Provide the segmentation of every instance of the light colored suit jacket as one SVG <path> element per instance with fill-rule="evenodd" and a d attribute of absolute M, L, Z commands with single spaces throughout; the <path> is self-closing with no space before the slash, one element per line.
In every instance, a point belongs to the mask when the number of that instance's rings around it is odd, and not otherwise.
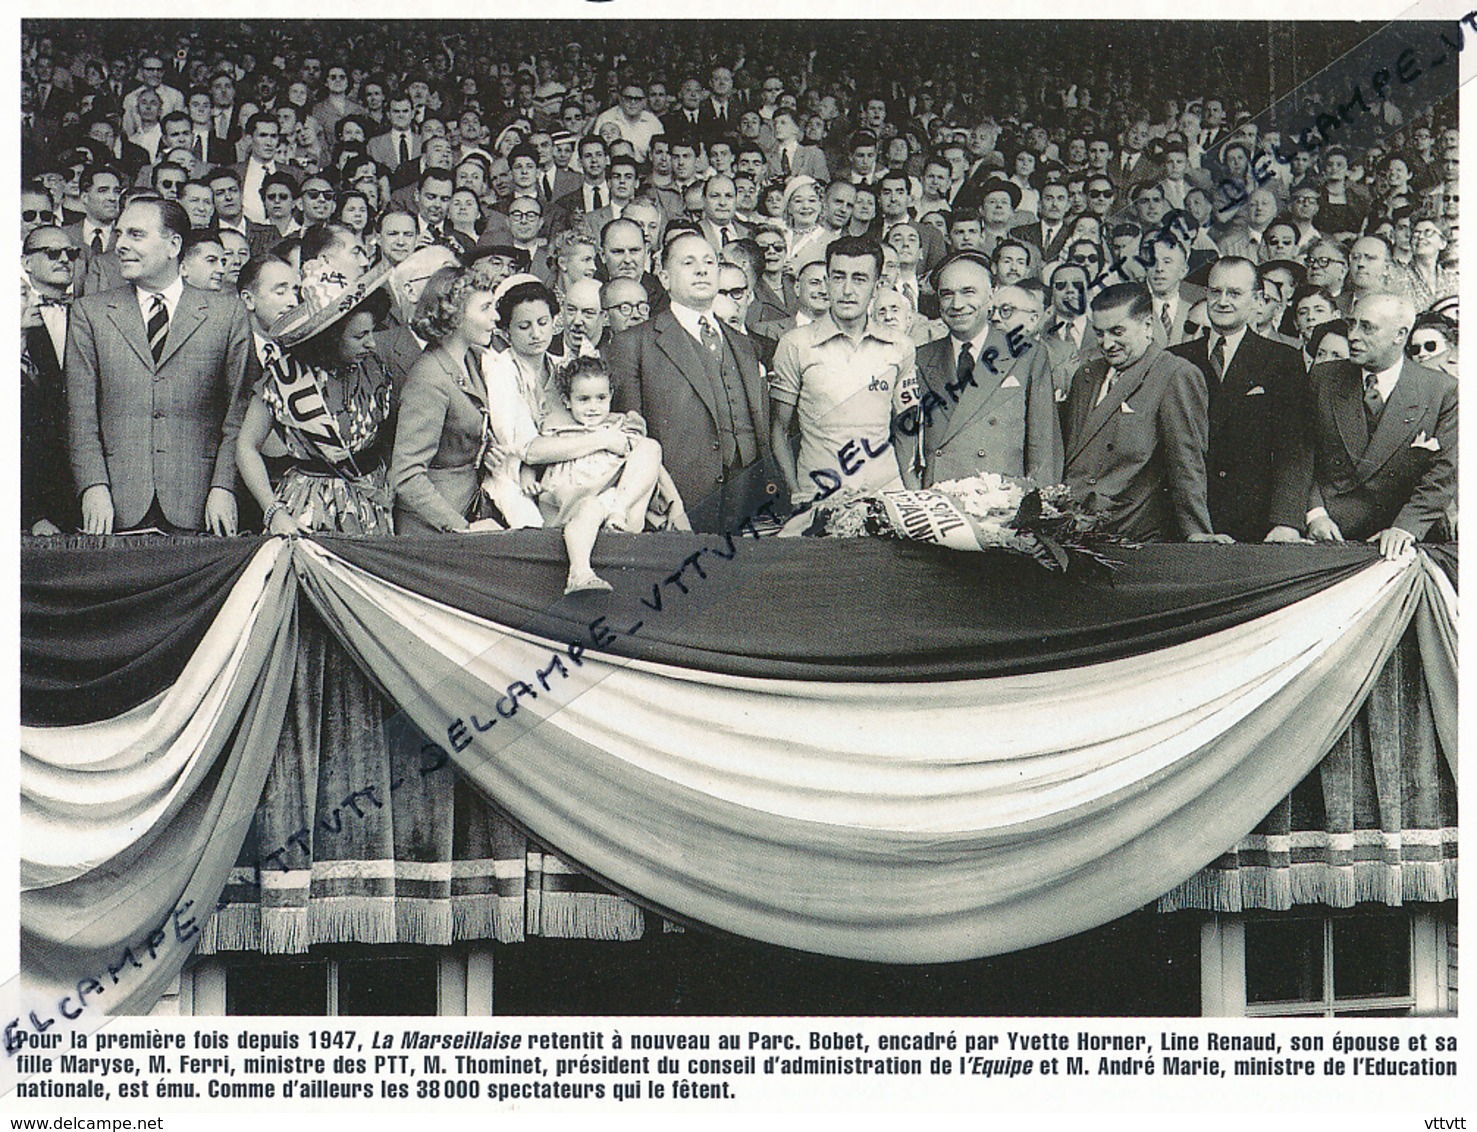
<path fill-rule="evenodd" d="M 769 153 L 769 175 L 771 179 L 777 179 L 787 176 L 810 176 L 821 182 L 828 182 L 830 178 L 826 157 L 820 148 L 812 145 L 801 144 L 797 147 L 788 175 L 782 170 L 782 155 L 780 147 L 777 143 Z"/>
<path fill-rule="evenodd" d="M 66 367 L 71 458 L 79 494 L 94 485 L 109 485 L 113 496 L 115 530 L 137 526 L 156 497 L 167 521 L 184 529 L 203 530 L 205 500 L 210 488 L 236 489 L 235 443 L 252 343 L 246 309 L 235 295 L 185 288 L 170 323 L 161 362 L 154 363 L 135 289 L 129 285 L 77 299 L 69 313 Z"/>
<path fill-rule="evenodd" d="M 466 528 L 480 486 L 475 460 L 482 442 L 485 414 L 482 389 L 463 390 L 443 350 L 427 350 L 411 369 L 401 392 L 389 481 L 395 493 L 394 523 L 398 534 L 422 534 Z"/>
<path fill-rule="evenodd" d="M 1047 349 L 1033 339 L 1017 339 L 1018 356 L 1013 356 L 1006 336 L 992 329 L 973 368 L 973 383 L 960 383 L 957 372 L 957 344 L 952 336 L 928 342 L 917 349 L 921 430 L 918 442 L 900 442 L 900 452 L 911 455 L 921 442 L 926 459 L 920 475 L 913 458 L 900 459 L 908 486 L 925 486 L 987 472 L 1029 478 L 1044 486 L 1061 481 L 1062 443 Z"/>
<path fill-rule="evenodd" d="M 396 171 L 400 164 L 400 155 L 391 130 L 368 139 L 366 146 L 367 155 L 392 172 Z M 408 135 L 409 161 L 414 162 L 419 159 L 421 150 L 421 140 L 412 129 Z"/>

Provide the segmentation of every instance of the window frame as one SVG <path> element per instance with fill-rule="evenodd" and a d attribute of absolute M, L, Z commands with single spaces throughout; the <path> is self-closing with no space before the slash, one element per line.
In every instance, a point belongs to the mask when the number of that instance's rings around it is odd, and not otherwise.
<path fill-rule="evenodd" d="M 437 1012 L 432 1017 L 491 1017 L 493 1012 L 493 953 L 490 946 L 424 947 L 435 954 L 437 961 Z M 226 1017 L 227 984 L 232 958 L 248 953 L 223 953 L 198 958 L 182 972 L 180 979 L 179 1014 L 200 1017 Z M 327 966 L 327 1014 L 301 1017 L 346 1017 L 338 1013 L 339 963 L 351 956 L 335 953 L 322 956 Z M 364 945 L 363 955 L 355 954 L 352 958 L 372 958 L 377 945 Z"/>
<path fill-rule="evenodd" d="M 1202 925 L 1201 939 L 1202 1017 L 1261 1017 L 1320 1018 L 1349 1017 L 1363 1010 L 1387 1008 L 1405 1009 L 1409 1016 L 1437 1015 L 1450 1013 L 1447 962 L 1447 922 L 1435 906 L 1391 908 L 1388 912 L 1406 919 L 1410 927 L 1410 993 L 1402 996 L 1364 996 L 1339 999 L 1334 998 L 1332 933 L 1335 920 L 1353 915 L 1369 915 L 1369 910 L 1307 908 L 1323 925 L 1324 994 L 1321 1001 L 1264 1003 L 1248 1003 L 1246 995 L 1246 923 L 1255 917 L 1244 913 L 1219 913 L 1209 916 Z"/>

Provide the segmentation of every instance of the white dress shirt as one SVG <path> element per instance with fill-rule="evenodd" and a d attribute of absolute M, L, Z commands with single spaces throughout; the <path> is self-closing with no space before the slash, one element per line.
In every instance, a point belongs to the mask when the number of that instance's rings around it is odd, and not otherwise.
<path fill-rule="evenodd" d="M 147 327 L 153 303 L 153 295 L 158 294 L 163 298 L 169 320 L 173 321 L 177 307 L 182 296 L 184 284 L 182 277 L 178 276 L 167 286 L 156 291 L 146 289 L 136 284 L 134 288 L 144 324 Z"/>

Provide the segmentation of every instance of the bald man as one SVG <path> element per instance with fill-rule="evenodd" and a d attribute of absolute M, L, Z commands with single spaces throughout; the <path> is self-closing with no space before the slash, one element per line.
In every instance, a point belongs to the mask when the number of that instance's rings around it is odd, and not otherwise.
<path fill-rule="evenodd" d="M 592 276 L 575 282 L 565 291 L 561 307 L 564 330 L 554 338 L 550 348 L 550 356 L 563 356 L 567 362 L 579 356 L 598 356 L 602 347 L 606 322 L 601 300 L 601 283 Z"/>
<path fill-rule="evenodd" d="M 1355 304 L 1349 331 L 1350 358 L 1317 364 L 1310 373 L 1311 423 L 1305 475 L 1309 483 L 1307 533 L 1318 541 L 1366 540 L 1377 543 L 1384 558 L 1395 559 L 1419 539 L 1446 537 L 1443 518 L 1454 497 L 1457 478 L 1457 384 L 1448 374 L 1419 366 L 1403 354 L 1416 316 L 1413 304 L 1403 296 L 1379 293 L 1362 296 Z M 1281 525 L 1268 534 L 1269 541 L 1291 540 L 1297 533 Z"/>

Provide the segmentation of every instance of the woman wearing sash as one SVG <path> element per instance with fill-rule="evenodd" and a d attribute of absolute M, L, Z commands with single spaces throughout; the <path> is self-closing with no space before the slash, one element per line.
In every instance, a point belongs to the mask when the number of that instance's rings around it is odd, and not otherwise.
<path fill-rule="evenodd" d="M 479 354 L 489 346 L 494 328 L 494 297 L 480 282 L 481 276 L 466 268 L 443 267 L 429 278 L 418 302 L 412 324 L 418 336 L 431 343 L 408 373 L 402 394 L 390 478 L 395 495 L 394 521 L 399 534 L 502 529 L 495 520 L 479 518 L 481 507 L 480 474 L 491 440 L 486 393 Z"/>
<path fill-rule="evenodd" d="M 351 285 L 342 277 L 314 267 L 305 273 L 302 303 L 282 316 L 272 328 L 263 374 L 245 416 L 237 443 L 237 463 L 242 480 L 263 508 L 265 531 L 276 535 L 318 531 L 364 536 L 393 534 L 385 466 L 391 441 L 392 383 L 374 351 L 373 325 L 388 311 L 387 267 L 373 270 Z M 273 432 L 286 446 L 291 462 L 274 492 L 261 451 Z"/>

